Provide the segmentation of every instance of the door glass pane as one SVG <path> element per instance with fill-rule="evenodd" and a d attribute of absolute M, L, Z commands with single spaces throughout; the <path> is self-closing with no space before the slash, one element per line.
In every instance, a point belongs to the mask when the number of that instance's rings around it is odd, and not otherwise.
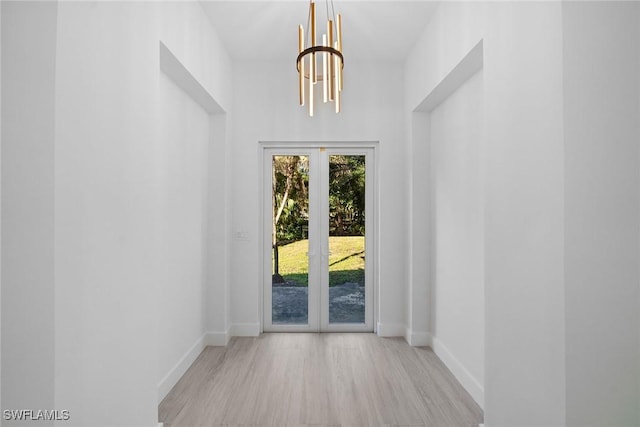
<path fill-rule="evenodd" d="M 365 171 L 365 155 L 330 155 L 329 160 L 329 323 L 365 323 Z"/>
<path fill-rule="evenodd" d="M 272 324 L 308 324 L 308 274 L 309 268 L 308 255 L 309 195 L 309 156 L 273 156 L 272 165 Z"/>

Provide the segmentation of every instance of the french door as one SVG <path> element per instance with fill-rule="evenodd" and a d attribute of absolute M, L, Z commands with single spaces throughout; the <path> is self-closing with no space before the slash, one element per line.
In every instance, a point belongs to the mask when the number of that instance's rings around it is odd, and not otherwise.
<path fill-rule="evenodd" d="M 314 332 L 321 331 L 373 331 L 374 261 L 375 242 L 374 227 L 374 148 L 356 146 L 351 148 L 337 147 L 264 148 L 263 198 L 264 202 L 263 247 L 263 330 L 268 331 Z"/>

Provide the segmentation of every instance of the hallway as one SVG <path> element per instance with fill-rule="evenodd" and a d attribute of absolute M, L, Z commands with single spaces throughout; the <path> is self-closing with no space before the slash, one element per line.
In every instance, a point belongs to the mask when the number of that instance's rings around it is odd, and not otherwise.
<path fill-rule="evenodd" d="M 640 426 L 640 1 L 529 1 L 335 0 L 344 33 L 340 103 L 324 102 L 324 79 L 313 79 L 309 57 L 303 74 L 296 71 L 299 55 L 311 49 L 324 54 L 329 46 L 309 46 L 309 0 L 53 1 L 0 1 L 0 205 L 0 389 L 1 427 L 24 426 L 23 418 L 42 412 L 71 414 L 64 427 L 157 427 L 159 417 L 170 425 L 416 425 L 616 427 Z M 360 247 L 340 256 L 332 244 L 347 237 L 360 239 Z M 329 29 L 327 2 L 318 2 L 317 30 Z M 334 329 L 341 334 L 280 335 L 295 329 L 304 333 Z M 300 106 L 300 82 L 308 80 L 304 105 Z M 336 300 L 355 317 L 329 308 Z"/>
<path fill-rule="evenodd" d="M 474 426 L 482 423 L 483 412 L 430 348 L 411 347 L 402 338 L 380 338 L 373 334 L 289 334 L 268 333 L 255 338 L 233 338 L 227 347 L 207 347 L 159 406 L 159 420 L 165 427 L 255 425 L 265 426 L 304 425 L 344 426 L 349 425 Z"/>

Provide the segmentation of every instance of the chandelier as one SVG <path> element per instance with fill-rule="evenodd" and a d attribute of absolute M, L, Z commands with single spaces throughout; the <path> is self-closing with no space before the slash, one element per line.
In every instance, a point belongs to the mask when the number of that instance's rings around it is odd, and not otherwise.
<path fill-rule="evenodd" d="M 341 107 L 341 92 L 343 88 L 343 67 L 341 15 L 336 16 L 333 10 L 333 1 L 331 1 L 331 15 L 330 17 L 328 0 L 325 1 L 327 16 L 327 24 L 326 33 L 322 34 L 321 44 L 317 44 L 316 31 L 316 5 L 314 1 L 310 0 L 307 28 L 309 32 L 306 38 L 309 46 L 305 45 L 305 38 L 303 26 L 299 24 L 298 31 L 298 47 L 297 66 L 299 85 L 299 102 L 302 107 L 307 103 L 309 107 L 309 116 L 314 116 L 314 87 L 321 81 L 323 102 L 335 102 L 335 112 L 339 114 Z M 319 59 L 322 67 L 318 66 Z"/>

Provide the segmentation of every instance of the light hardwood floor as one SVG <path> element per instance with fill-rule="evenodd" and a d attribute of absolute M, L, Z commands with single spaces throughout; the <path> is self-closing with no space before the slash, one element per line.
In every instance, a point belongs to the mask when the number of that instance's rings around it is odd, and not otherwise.
<path fill-rule="evenodd" d="M 170 427 L 205 426 L 476 426 L 483 421 L 483 412 L 430 348 L 410 347 L 402 338 L 380 338 L 373 334 L 328 333 L 324 334 L 284 334 L 268 333 L 255 338 L 233 338 L 227 347 L 207 347 L 159 406 L 159 421 Z"/>

